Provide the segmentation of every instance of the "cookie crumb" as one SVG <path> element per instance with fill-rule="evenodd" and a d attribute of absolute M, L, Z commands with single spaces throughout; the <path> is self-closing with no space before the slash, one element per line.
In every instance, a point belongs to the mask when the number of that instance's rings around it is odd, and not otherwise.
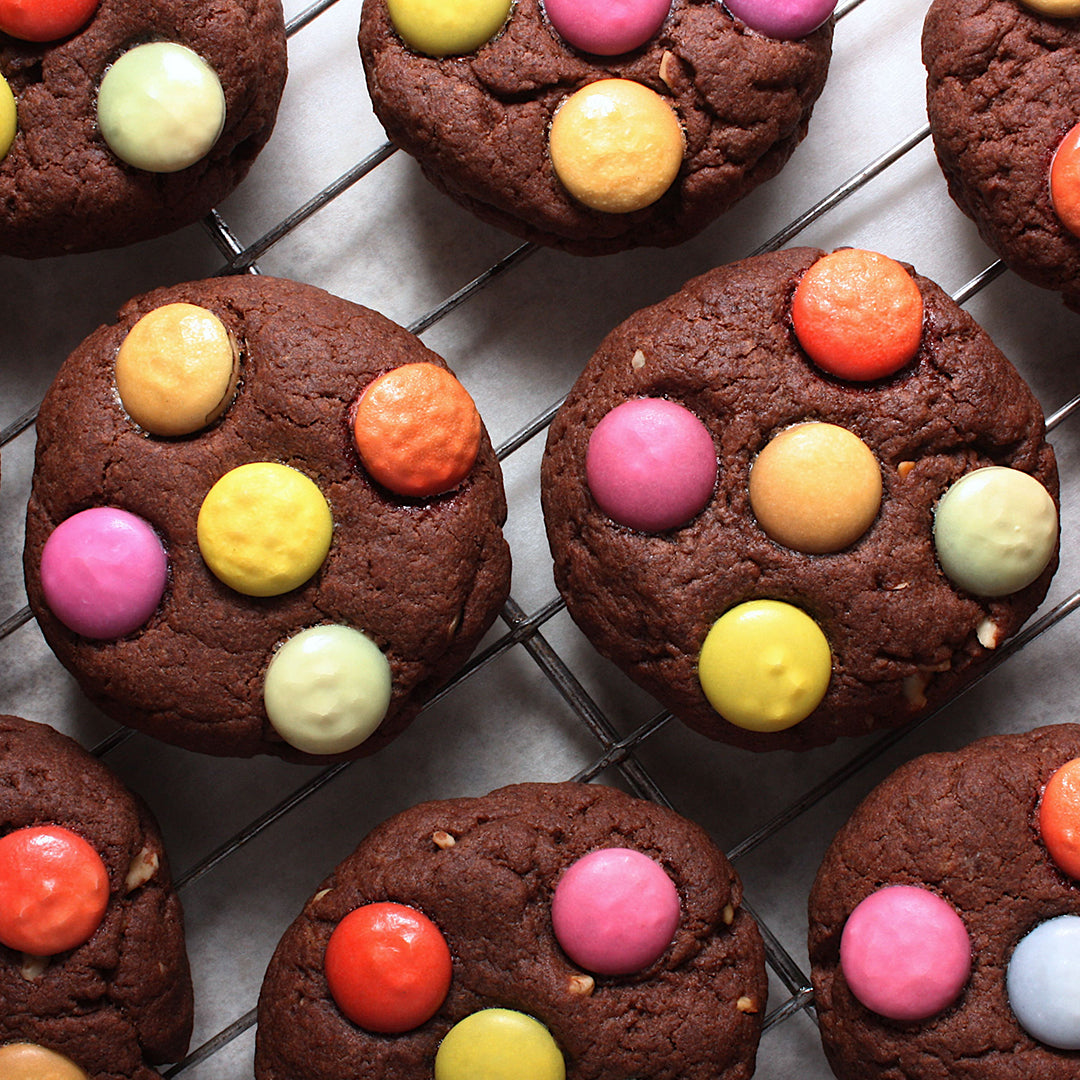
<path fill-rule="evenodd" d="M 438 830 L 432 834 L 432 842 L 442 850 L 447 850 L 455 846 L 456 840 L 452 835 L 443 830 Z"/>
<path fill-rule="evenodd" d="M 759 1012 L 757 1003 L 751 997 L 745 996 L 741 996 L 736 1003 L 737 1010 L 744 1013 L 755 1013 Z"/>
<path fill-rule="evenodd" d="M 130 893 L 154 877 L 159 867 L 160 862 L 157 852 L 144 846 L 132 860 L 129 866 L 125 881 L 125 892 Z"/>
<path fill-rule="evenodd" d="M 571 995 L 578 996 L 591 996 L 595 988 L 595 981 L 591 976 L 583 974 L 575 974 L 570 977 L 568 984 L 568 990 Z"/>
<path fill-rule="evenodd" d="M 634 354 L 631 361 L 632 367 L 636 370 L 641 370 L 646 365 L 646 358 L 642 350 L 638 349 Z"/>

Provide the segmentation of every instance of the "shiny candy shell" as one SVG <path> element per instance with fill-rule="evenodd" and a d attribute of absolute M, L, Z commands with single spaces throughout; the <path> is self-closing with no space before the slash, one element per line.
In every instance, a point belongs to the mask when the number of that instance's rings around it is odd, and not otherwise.
<path fill-rule="evenodd" d="M 1054 210 L 1064 226 L 1075 236 L 1080 236 L 1080 123 L 1068 131 L 1057 148 L 1052 160 L 1049 180 L 1051 197 Z M 1080 15 L 1080 3 L 1076 3 L 1076 13 Z"/>
<path fill-rule="evenodd" d="M 361 744 L 375 731 L 386 714 L 391 698 L 392 686 L 389 662 L 374 642 L 360 631 L 342 624 L 311 627 L 293 636 L 277 651 L 269 665 L 264 682 L 264 704 L 273 728 L 292 746 L 309 754 L 333 754 L 345 752 Z"/>
<path fill-rule="evenodd" d="M 406 45 L 417 51 L 433 57 L 465 55 L 476 51 L 498 33 L 506 21 L 510 11 L 512 0 L 456 0 L 452 4 L 442 0 L 387 0 L 387 8 L 393 26 Z"/>
<path fill-rule="evenodd" d="M 98 6 L 99 0 L 0 0 L 0 31 L 16 38 L 36 42 L 46 42 L 55 41 L 68 36 L 80 29 L 90 20 Z"/>
<path fill-rule="evenodd" d="M 646 43 L 658 32 L 671 8 L 671 0 L 545 0 L 545 11 L 552 25 L 564 40 L 576 49 L 599 55 L 616 55 L 631 51 Z"/>
<path fill-rule="evenodd" d="M 565 1066 L 562 1054 L 548 1030 L 536 1020 L 522 1013 L 502 1008 L 492 1008 L 473 1013 L 452 1027 L 440 1045 L 435 1058 L 434 1080 L 565 1080 Z"/>
<path fill-rule="evenodd" d="M 0 74 L 0 161 L 6 156 L 15 138 L 17 131 L 17 107 L 13 93 L 6 79 Z"/>
<path fill-rule="evenodd" d="M 39 1045 L 25 1042 L 15 1042 L 0 1046 L 0 1076 L 7 1080 L 88 1080 L 86 1073 L 67 1057 Z"/>
<path fill-rule="evenodd" d="M 180 171 L 198 162 L 212 149 L 225 125 L 226 102 L 220 81 L 211 67 L 191 49 L 172 42 L 151 42 L 134 47 L 117 59 L 106 71 L 99 88 L 97 108 L 98 123 L 104 139 L 115 155 L 127 164 L 146 171 L 166 173 Z"/>
<path fill-rule="evenodd" d="M 1053 17 L 1068 18 L 1080 15 L 1080 0 L 1022 0 L 1025 6 L 1039 13 Z"/>
<path fill-rule="evenodd" d="M 732 15 L 744 22 L 749 28 L 767 36 L 784 40 L 798 39 L 807 35 L 827 21 L 836 6 L 836 0 L 725 0 L 725 5 Z"/>
<path fill-rule="evenodd" d="M 1043 792 L 1039 806 L 1039 829 L 1043 842 L 1055 864 L 1065 873 L 1080 881 L 1080 757 L 1065 763 L 1052 774 Z"/>
<path fill-rule="evenodd" d="M 1038 925 L 1017 944 L 1006 970 L 1006 987 L 1010 1006 L 1020 1024 L 1031 1037 L 1057 1049 L 1080 1050 L 1080 915 L 1061 915 Z"/>

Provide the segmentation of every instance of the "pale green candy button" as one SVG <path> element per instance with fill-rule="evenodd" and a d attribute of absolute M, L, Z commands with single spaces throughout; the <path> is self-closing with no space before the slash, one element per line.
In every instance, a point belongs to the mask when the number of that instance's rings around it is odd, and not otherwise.
<path fill-rule="evenodd" d="M 477 50 L 498 33 L 506 21 L 511 7 L 511 0 L 387 0 L 387 7 L 393 26 L 406 45 L 419 52 L 435 57 L 469 54 Z"/>
<path fill-rule="evenodd" d="M 6 155 L 14 140 L 17 128 L 17 111 L 15 98 L 10 86 L 4 77 L 0 74 L 0 160 Z"/>
<path fill-rule="evenodd" d="M 155 42 L 137 46 L 124 54 L 106 70 L 99 89 L 97 113 L 99 127 L 110 149 L 123 161 L 141 170 L 164 173 L 179 171 L 199 161 L 212 149 L 224 126 L 226 105 L 221 83 L 212 68 L 193 51 L 177 43 Z"/>
<path fill-rule="evenodd" d="M 562 1054 L 550 1033 L 541 1023 L 523 1013 L 499 1008 L 490 1008 L 471 1014 L 450 1029 L 440 1045 L 435 1059 L 434 1080 L 565 1080 L 565 1066 Z"/>
<path fill-rule="evenodd" d="M 1004 596 L 1024 588 L 1041 575 L 1052 555 L 1058 538 L 1058 515 L 1053 499 L 1042 484 L 1024 471 L 993 465 L 970 472 L 950 487 L 936 507 L 933 536 L 941 568 L 952 583 L 974 595 L 988 597 Z"/>
<path fill-rule="evenodd" d="M 388 660 L 371 639 L 359 631 L 343 624 L 311 627 L 293 636 L 277 651 L 268 668 L 264 682 L 264 704 L 272 726 L 291 746 L 310 754 L 338 754 L 358 746 L 374 732 L 386 714 L 391 699 L 391 675 Z"/>

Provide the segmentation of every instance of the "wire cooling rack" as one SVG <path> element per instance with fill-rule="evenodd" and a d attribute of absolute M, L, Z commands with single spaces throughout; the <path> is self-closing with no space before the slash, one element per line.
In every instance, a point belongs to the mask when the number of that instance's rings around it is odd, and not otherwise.
<path fill-rule="evenodd" d="M 185 909 L 196 994 L 196 1028 L 190 1055 L 164 1073 L 197 1080 L 250 1078 L 256 998 L 263 971 L 277 939 L 319 882 L 374 823 L 422 799 L 480 793 L 516 780 L 601 779 L 673 807 L 704 825 L 733 858 L 766 938 L 771 986 L 757 1075 L 827 1080 L 831 1075 L 817 1041 L 805 951 L 806 897 L 824 847 L 863 793 L 901 761 L 926 750 L 959 746 L 983 734 L 1072 718 L 1080 575 L 1072 555 L 1080 368 L 1076 316 L 1000 267 L 948 199 L 928 139 L 918 45 L 925 0 L 852 0 L 840 4 L 831 73 L 806 139 L 783 173 L 695 239 L 678 248 L 584 260 L 519 243 L 446 202 L 385 139 L 369 108 L 355 43 L 361 0 L 324 0 L 288 15 L 290 78 L 275 134 L 244 185 L 200 226 L 124 251 L 29 263 L 1 258 L 0 394 L 0 710 L 50 722 L 99 754 L 150 803 L 161 822 Z M 571 624 L 555 591 L 539 510 L 538 467 L 545 430 L 560 401 L 602 335 L 634 309 L 671 293 L 690 277 L 729 260 L 795 243 L 866 246 L 914 263 L 966 305 L 1017 365 L 1044 404 L 1062 472 L 1062 565 L 1043 609 L 960 698 L 909 728 L 808 752 L 755 755 L 710 743 L 685 729 L 596 654 Z M 66 353 L 125 299 L 160 284 L 237 271 L 273 274 L 310 282 L 389 314 L 445 356 L 476 398 L 498 449 L 506 480 L 515 583 L 500 626 L 401 738 L 373 759 L 317 770 L 269 760 L 235 761 L 194 756 L 117 727 L 88 705 L 46 648 L 25 607 L 21 578 L 21 523 L 31 473 L 36 405 Z"/>

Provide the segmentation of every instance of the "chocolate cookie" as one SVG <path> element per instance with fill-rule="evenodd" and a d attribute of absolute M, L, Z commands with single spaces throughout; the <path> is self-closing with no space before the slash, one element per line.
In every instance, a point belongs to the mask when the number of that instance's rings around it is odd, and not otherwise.
<path fill-rule="evenodd" d="M 1080 15 L 1080 4 L 1048 0 L 934 0 L 925 20 L 922 48 L 928 74 L 927 101 L 935 149 L 953 200 L 976 224 L 983 239 L 1011 269 L 1032 283 L 1061 292 L 1067 306 L 1080 311 L 1080 186 L 1077 181 L 1077 98 L 1080 93 L 1080 18 L 1048 14 L 1054 10 Z M 1057 175 L 1051 188 L 1051 166 L 1057 156 Z"/>
<path fill-rule="evenodd" d="M 1065 723 L 1022 734 L 986 737 L 959 751 L 927 754 L 901 767 L 868 795 L 830 845 L 813 887 L 809 907 L 809 950 L 822 1039 L 832 1068 L 841 1080 L 882 1080 L 900 1075 L 915 1080 L 963 1075 L 974 1080 L 999 1080 L 1019 1076 L 1064 1080 L 1077 1076 L 1079 1039 L 1073 988 L 1062 998 L 1061 967 L 1076 969 L 1075 928 L 1080 922 L 1079 867 L 1068 857 L 1078 818 L 1074 785 L 1069 793 L 1069 776 L 1080 764 L 1080 726 Z M 1062 932 L 1035 976 L 1030 969 L 1030 952 Z M 1053 1021 L 1062 1010 L 1072 1016 L 1063 1033 Z M 1072 1048 L 1060 1048 L 1071 1024 Z"/>
<path fill-rule="evenodd" d="M 500 531 L 506 510 L 500 470 L 472 400 L 439 358 L 408 332 L 374 312 L 304 284 L 253 276 L 190 283 L 153 292 L 125 304 L 116 322 L 90 335 L 65 362 L 40 409 L 34 481 L 28 509 L 25 565 L 28 599 L 49 644 L 94 702 L 116 719 L 172 743 L 208 753 L 243 756 L 266 752 L 297 761 L 335 760 L 373 753 L 402 731 L 430 694 L 462 664 L 498 613 L 509 588 L 509 551 Z"/>
<path fill-rule="evenodd" d="M 425 18 L 424 6 L 411 0 L 364 0 L 359 41 L 373 106 L 390 139 L 414 157 L 432 183 L 482 218 L 529 240 L 584 254 L 603 254 L 639 245 L 668 246 L 691 237 L 783 166 L 806 132 L 811 110 L 823 87 L 831 52 L 833 0 L 802 0 L 779 13 L 773 4 L 747 0 L 725 7 L 714 0 L 638 0 L 615 9 L 601 0 L 574 3 L 534 0 L 482 0 L 441 21 Z"/>
<path fill-rule="evenodd" d="M 483 1069 L 484 1055 L 492 1046 L 506 1046 L 517 1077 L 616 1080 L 674 1078 L 722 1080 L 751 1076 L 767 991 L 761 940 L 755 922 L 741 905 L 741 885 L 729 863 L 699 827 L 666 809 L 595 784 L 516 784 L 488 795 L 423 803 L 384 822 L 328 877 L 284 935 L 271 961 L 260 994 L 255 1071 L 257 1080 L 330 1080 L 384 1076 L 414 1080 L 439 1077 L 512 1075 Z M 407 927 L 422 926 L 426 939 L 420 955 L 391 944 L 399 936 L 385 910 Z M 391 1015 L 367 1015 L 364 1003 L 385 1001 L 395 981 L 403 990 Z M 397 979 L 378 962 L 362 966 L 382 945 L 397 958 Z M 472 1072 L 461 1067 L 461 1053 L 471 1057 Z M 369 937 L 350 926 L 359 920 Z"/>
<path fill-rule="evenodd" d="M 173 890 L 158 828 L 146 806 L 105 766 L 71 739 L 44 725 L 4 715 L 0 720 L 0 995 L 0 1076 L 52 1076 L 63 1080 L 158 1080 L 152 1065 L 179 1060 L 186 1051 L 192 1026 L 192 994 L 180 905 Z"/>
<path fill-rule="evenodd" d="M 803 749 L 909 720 L 956 692 L 1039 605 L 1057 561 L 1056 467 L 1040 408 L 1017 372 L 972 319 L 931 282 L 876 252 L 792 249 L 723 266 L 688 283 L 679 293 L 630 317 L 600 344 L 550 427 L 542 468 L 542 500 L 557 582 L 570 614 L 597 648 L 687 724 L 712 738 L 753 749 Z"/>
<path fill-rule="evenodd" d="M 58 7 L 4 4 L 0 11 L 0 253 L 34 258 L 118 246 L 165 234 L 200 219 L 243 179 L 272 130 L 286 75 L 286 50 L 281 0 L 176 0 L 170 3 L 153 0 L 78 0 L 62 9 L 75 15 L 72 23 L 54 22 Z"/>

